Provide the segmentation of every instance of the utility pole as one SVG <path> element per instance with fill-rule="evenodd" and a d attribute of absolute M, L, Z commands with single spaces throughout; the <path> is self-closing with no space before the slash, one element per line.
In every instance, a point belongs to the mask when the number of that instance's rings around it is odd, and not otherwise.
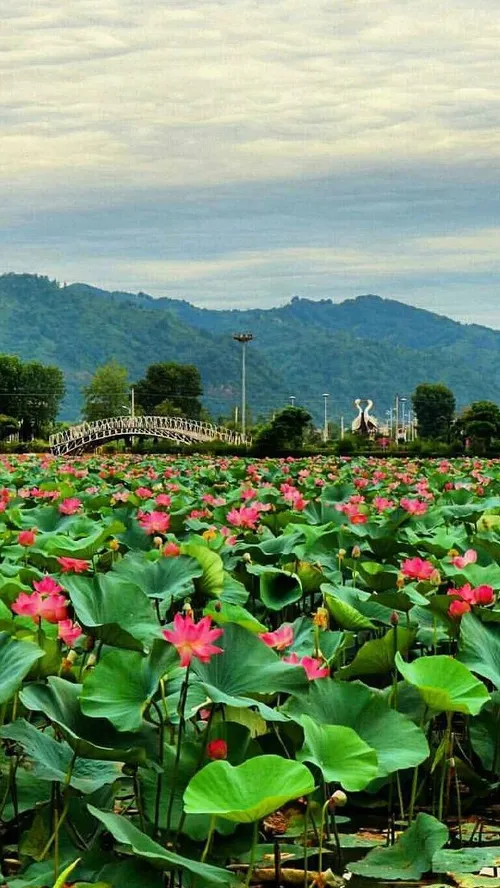
<path fill-rule="evenodd" d="M 324 405 L 324 420 L 323 437 L 323 441 L 326 443 L 328 440 L 328 409 L 327 405 L 328 403 L 329 393 L 323 393 Z"/>
<path fill-rule="evenodd" d="M 394 430 L 394 434 L 395 442 L 398 443 L 399 435 L 399 396 L 400 395 L 396 394 L 395 401 L 395 405 Z"/>
<path fill-rule="evenodd" d="M 241 343 L 242 345 L 242 369 L 241 386 L 242 390 L 241 399 L 241 432 L 244 437 L 246 433 L 246 349 L 248 342 L 252 341 L 255 338 L 251 332 L 233 334 L 233 339 Z"/>
<path fill-rule="evenodd" d="M 133 386 L 131 389 L 131 414 L 132 420 L 135 416 L 135 390 Z"/>
<path fill-rule="evenodd" d="M 340 426 L 341 440 L 343 440 L 345 435 L 344 421 L 344 417 L 343 414 L 340 418 Z"/>

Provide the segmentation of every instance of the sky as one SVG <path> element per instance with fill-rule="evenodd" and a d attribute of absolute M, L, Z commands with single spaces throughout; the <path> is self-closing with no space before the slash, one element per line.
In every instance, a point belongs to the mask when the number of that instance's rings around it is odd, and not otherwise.
<path fill-rule="evenodd" d="M 295 295 L 338 301 L 371 292 L 461 319 L 500 328 L 500 55 L 500 12 L 496 0 L 137 0 L 0 0 L 0 271 L 40 273 L 64 281 L 186 299 L 207 308 L 234 308 L 281 305 Z"/>

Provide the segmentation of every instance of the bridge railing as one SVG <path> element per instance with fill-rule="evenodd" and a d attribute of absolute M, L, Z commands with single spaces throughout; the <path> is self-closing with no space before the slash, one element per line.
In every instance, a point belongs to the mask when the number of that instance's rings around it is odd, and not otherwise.
<path fill-rule="evenodd" d="M 162 437 L 198 441 L 220 440 L 236 445 L 249 444 L 251 439 L 229 429 L 197 420 L 178 417 L 168 417 L 152 415 L 144 416 L 134 416 L 127 415 L 81 423 L 49 437 L 52 451 L 69 451 L 93 442 L 121 436 L 139 436 Z"/>

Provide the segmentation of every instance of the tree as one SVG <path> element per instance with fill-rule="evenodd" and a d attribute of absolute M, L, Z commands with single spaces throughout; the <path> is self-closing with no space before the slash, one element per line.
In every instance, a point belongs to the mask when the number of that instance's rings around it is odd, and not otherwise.
<path fill-rule="evenodd" d="M 423 438 L 448 438 L 455 411 L 455 398 L 452 391 L 445 384 L 435 383 L 424 383 L 418 385 L 412 397 L 413 406 L 417 419 L 419 436 Z"/>
<path fill-rule="evenodd" d="M 63 374 L 59 368 L 35 362 L 24 363 L 16 356 L 0 355 L 0 413 L 17 421 L 17 427 L 22 440 L 29 440 L 35 437 L 40 437 L 49 431 L 49 427 L 56 419 L 65 390 Z"/>
<path fill-rule="evenodd" d="M 25 440 L 29 440 L 34 437 L 43 437 L 56 419 L 65 390 L 63 372 L 57 367 L 44 365 L 38 362 L 29 362 L 24 365 L 21 378 L 22 384 L 23 400 L 21 406 L 21 437 Z"/>
<path fill-rule="evenodd" d="M 203 392 L 201 378 L 198 370 L 194 365 L 180 364 L 173 362 L 152 364 L 147 369 L 145 378 L 139 381 L 135 387 L 136 399 L 146 414 L 176 415 L 199 419 L 202 413 L 202 405 L 199 399 Z"/>
<path fill-rule="evenodd" d="M 271 454 L 276 451 L 281 452 L 288 450 L 299 450 L 303 445 L 305 435 L 311 427 L 312 418 L 310 413 L 303 408 L 289 406 L 278 412 L 272 422 L 263 428 L 256 438 L 256 447 L 261 452 L 267 452 Z"/>
<path fill-rule="evenodd" d="M 126 368 L 122 366 L 113 360 L 102 366 L 97 368 L 91 381 L 84 389 L 84 402 L 83 415 L 88 422 L 110 417 L 123 415 L 129 398 L 129 391 L 130 387 L 127 378 L 128 374 Z"/>
<path fill-rule="evenodd" d="M 464 439 L 472 441 L 477 449 L 482 452 L 490 446 L 492 439 L 500 437 L 500 409 L 494 402 L 488 401 L 479 401 L 471 404 L 462 414 L 457 421 L 457 430 Z"/>

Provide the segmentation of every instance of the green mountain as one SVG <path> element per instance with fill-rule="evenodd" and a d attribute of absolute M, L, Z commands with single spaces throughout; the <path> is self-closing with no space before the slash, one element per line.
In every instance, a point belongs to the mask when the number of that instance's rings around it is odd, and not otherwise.
<path fill-rule="evenodd" d="M 82 389 L 96 367 L 113 357 L 128 368 L 131 380 L 138 379 L 152 361 L 173 360 L 197 364 L 203 377 L 206 406 L 214 417 L 230 414 L 240 397 L 241 347 L 231 338 L 234 332 L 250 330 L 256 339 L 248 346 L 248 404 L 253 416 L 266 414 L 287 402 L 291 394 L 321 421 L 324 392 L 330 392 L 330 415 L 352 417 L 354 397 L 371 397 L 375 403 L 374 413 L 382 417 L 397 393 L 408 397 L 420 381 L 443 381 L 454 390 L 459 406 L 484 398 L 500 402 L 500 332 L 475 325 L 463 325 L 442 316 L 370 294 L 339 303 L 295 298 L 280 308 L 239 310 L 205 310 L 180 300 L 101 290 L 81 283 L 63 287 L 45 277 L 9 274 L 0 276 L 0 352 L 17 354 L 22 358 L 57 364 L 65 372 L 68 392 L 62 413 L 66 419 L 78 419 Z"/>

